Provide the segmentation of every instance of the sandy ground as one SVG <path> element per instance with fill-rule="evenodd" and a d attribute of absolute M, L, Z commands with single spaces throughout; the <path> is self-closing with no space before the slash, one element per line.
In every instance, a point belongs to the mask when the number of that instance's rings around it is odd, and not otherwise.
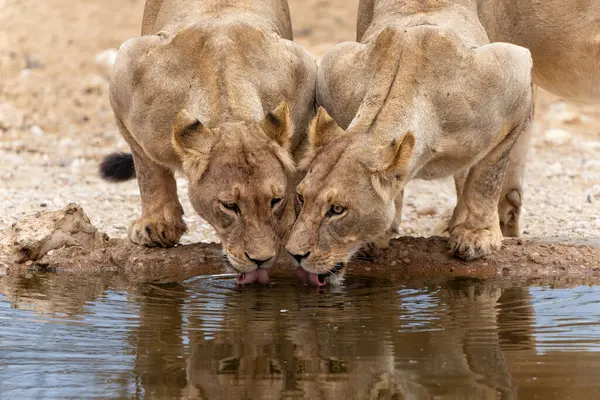
<path fill-rule="evenodd" d="M 102 157 L 115 150 L 128 150 L 114 123 L 107 95 L 110 59 L 121 42 L 139 33 L 143 7 L 143 0 L 0 0 L 0 230 L 25 215 L 43 209 L 58 209 L 73 201 L 80 204 L 96 226 L 114 237 L 125 237 L 127 224 L 138 216 L 140 209 L 138 190 L 136 181 L 118 185 L 105 183 L 98 178 L 97 166 Z M 553 236 L 583 238 L 600 237 L 600 106 L 576 105 L 540 90 L 532 148 L 529 154 L 526 196 L 522 226 L 525 237 Z M 296 40 L 319 58 L 334 44 L 354 38 L 357 0 L 290 0 Z M 403 232 L 413 235 L 431 235 L 455 204 L 453 184 L 450 179 L 439 182 L 412 182 L 406 191 Z M 190 233 L 184 237 L 184 243 L 216 240 L 212 229 L 193 213 L 185 195 L 186 185 L 183 179 L 178 180 Z"/>

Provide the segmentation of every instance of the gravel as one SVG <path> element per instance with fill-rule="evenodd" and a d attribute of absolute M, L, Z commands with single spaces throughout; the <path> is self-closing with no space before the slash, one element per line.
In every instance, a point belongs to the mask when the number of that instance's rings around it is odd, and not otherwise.
<path fill-rule="evenodd" d="M 3 31 L 20 40 L 10 40 L 0 32 L 0 220 L 0 229 L 8 226 L 27 214 L 44 209 L 59 209 L 72 202 L 80 204 L 96 226 L 115 237 L 125 237 L 128 224 L 139 216 L 140 204 L 137 183 L 110 184 L 100 180 L 96 169 L 102 158 L 111 152 L 128 150 L 115 125 L 107 94 L 108 84 L 107 76 L 121 42 L 139 34 L 143 4 L 142 0 L 125 2 L 113 0 L 81 2 L 75 9 L 71 0 L 51 0 L 32 4 L 18 0 L 7 0 L 0 18 Z M 573 104 L 541 90 L 538 96 L 534 139 L 528 157 L 522 228 L 527 237 L 554 236 L 576 238 L 599 237 L 600 231 L 600 106 Z M 290 4 L 298 41 L 319 57 L 336 43 L 354 38 L 356 0 L 303 1 L 291 0 Z M 427 237 L 440 231 L 455 205 L 454 187 L 451 178 L 435 182 L 413 181 L 406 188 L 402 233 Z M 190 232 L 184 238 L 184 243 L 216 240 L 213 230 L 194 213 L 186 197 L 187 185 L 185 179 L 178 177 L 178 186 Z M 28 23 L 14 16 L 28 14 Z"/>

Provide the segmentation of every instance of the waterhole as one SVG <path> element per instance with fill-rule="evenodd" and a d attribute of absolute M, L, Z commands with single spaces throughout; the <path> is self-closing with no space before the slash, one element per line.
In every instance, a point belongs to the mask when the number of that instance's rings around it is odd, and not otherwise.
<path fill-rule="evenodd" d="M 42 274 L 4 278 L 0 283 L 0 399 L 53 398 L 101 398 L 310 399 L 496 398 L 585 399 L 600 398 L 600 286 L 576 286 L 567 288 L 465 279 L 400 283 L 380 278 L 349 277 L 345 287 L 318 289 L 281 277 L 268 286 L 238 287 L 230 275 L 203 276 L 171 284 L 133 284 L 118 276 L 87 276 L 63 274 Z"/>

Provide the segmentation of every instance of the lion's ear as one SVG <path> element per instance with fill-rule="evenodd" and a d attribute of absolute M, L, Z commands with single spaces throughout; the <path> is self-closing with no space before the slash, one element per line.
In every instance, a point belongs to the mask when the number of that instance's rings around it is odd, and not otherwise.
<path fill-rule="evenodd" d="M 310 147 L 314 150 L 345 134 L 345 132 L 328 113 L 323 107 L 319 107 L 317 114 L 311 123 L 309 130 L 309 137 Z"/>
<path fill-rule="evenodd" d="M 410 162 L 414 148 L 415 142 L 415 138 L 412 132 L 408 131 L 401 140 L 394 139 L 387 146 L 382 149 L 381 159 L 383 162 L 378 170 L 379 173 L 386 175 L 391 179 L 402 179 L 408 175 L 410 167 Z"/>
<path fill-rule="evenodd" d="M 370 169 L 373 174 L 373 184 L 382 197 L 386 197 L 390 192 L 394 197 L 397 190 L 406 180 L 410 171 L 410 163 L 414 148 L 415 142 L 415 138 L 412 132 L 408 131 L 401 140 L 395 139 L 378 150 L 378 161 L 375 167 Z"/>
<path fill-rule="evenodd" d="M 208 164 L 212 147 L 216 140 L 216 136 L 214 132 L 202 124 L 198 119 L 194 118 L 184 109 L 178 113 L 173 126 L 172 137 L 172 143 L 176 152 L 180 156 L 183 166 L 184 171 L 192 179 L 199 179 L 204 172 Z"/>
<path fill-rule="evenodd" d="M 265 134 L 285 149 L 287 149 L 291 139 L 293 131 L 289 108 L 288 104 L 284 101 L 282 101 L 275 110 L 268 113 L 267 114 L 261 123 L 261 127 Z"/>

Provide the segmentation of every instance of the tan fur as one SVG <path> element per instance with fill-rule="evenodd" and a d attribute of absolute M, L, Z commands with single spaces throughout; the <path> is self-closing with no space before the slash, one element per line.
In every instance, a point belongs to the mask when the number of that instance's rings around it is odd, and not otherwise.
<path fill-rule="evenodd" d="M 146 5 L 141 37 L 131 39 L 122 45 L 114 68 L 110 91 L 111 102 L 122 134 L 131 147 L 142 199 L 142 217 L 131 225 L 129 235 L 133 242 L 149 246 L 173 246 L 185 231 L 173 173 L 181 170 L 189 180 L 189 197 L 197 213 L 214 227 L 233 266 L 239 272 L 250 272 L 258 267 L 254 261 L 270 260 L 261 267 L 270 268 L 279 252 L 281 238 L 294 220 L 293 193 L 295 183 L 293 155 L 302 150 L 306 127 L 314 113 L 314 93 L 316 66 L 313 58 L 292 41 L 288 4 L 285 0 L 234 0 L 225 2 L 214 0 L 149 0 Z"/>
<path fill-rule="evenodd" d="M 297 188 L 304 201 L 286 247 L 291 254 L 310 254 L 302 260 L 301 266 L 310 272 L 325 273 L 336 265 L 348 261 L 357 250 L 371 242 L 383 247 L 396 234 L 401 212 L 402 191 L 406 182 L 413 178 L 434 179 L 468 170 L 465 185 L 450 225 L 450 245 L 452 253 L 464 259 L 481 257 L 499 248 L 501 241 L 497 206 L 511 148 L 530 121 L 532 106 L 531 57 L 527 49 L 506 43 L 490 43 L 478 19 L 476 1 L 422 0 L 381 0 L 361 3 L 360 12 L 368 10 L 369 24 L 359 15 L 359 43 L 342 43 L 325 55 L 317 77 L 317 100 L 341 126 L 332 131 L 329 122 L 320 130 L 318 121 L 310 137 L 328 136 L 322 145 L 312 139 L 306 176 Z M 344 207 L 344 214 L 332 216 L 328 211 L 335 203 Z"/>
<path fill-rule="evenodd" d="M 479 0 L 478 5 L 479 17 L 491 41 L 509 42 L 528 48 L 531 52 L 533 59 L 533 82 L 547 90 L 570 100 L 589 103 L 600 103 L 600 2 L 593 0 L 547 0 L 540 2 L 529 0 Z M 519 236 L 519 217 L 523 195 L 523 180 L 527 150 L 531 135 L 529 131 L 523 134 L 513 149 L 499 204 L 501 226 L 505 236 Z"/>
<path fill-rule="evenodd" d="M 593 0 L 550 0 L 541 2 L 529 0 L 480 0 L 474 1 L 454 0 L 453 3 L 465 5 L 472 10 L 476 9 L 481 23 L 491 42 L 506 42 L 529 48 L 533 59 L 533 82 L 551 92 L 573 101 L 588 103 L 599 103 L 600 96 L 600 2 Z M 523 182 L 527 152 L 532 133 L 530 128 L 520 135 L 511 152 L 498 206 L 501 229 L 504 236 L 520 236 L 519 220 L 524 193 Z M 360 0 L 357 30 L 358 39 L 362 38 L 372 19 L 374 0 Z M 444 3 L 437 1 L 422 1 L 413 6 L 420 12 L 431 11 L 435 6 Z M 466 170 L 454 176 L 459 198 L 466 179 Z"/>

